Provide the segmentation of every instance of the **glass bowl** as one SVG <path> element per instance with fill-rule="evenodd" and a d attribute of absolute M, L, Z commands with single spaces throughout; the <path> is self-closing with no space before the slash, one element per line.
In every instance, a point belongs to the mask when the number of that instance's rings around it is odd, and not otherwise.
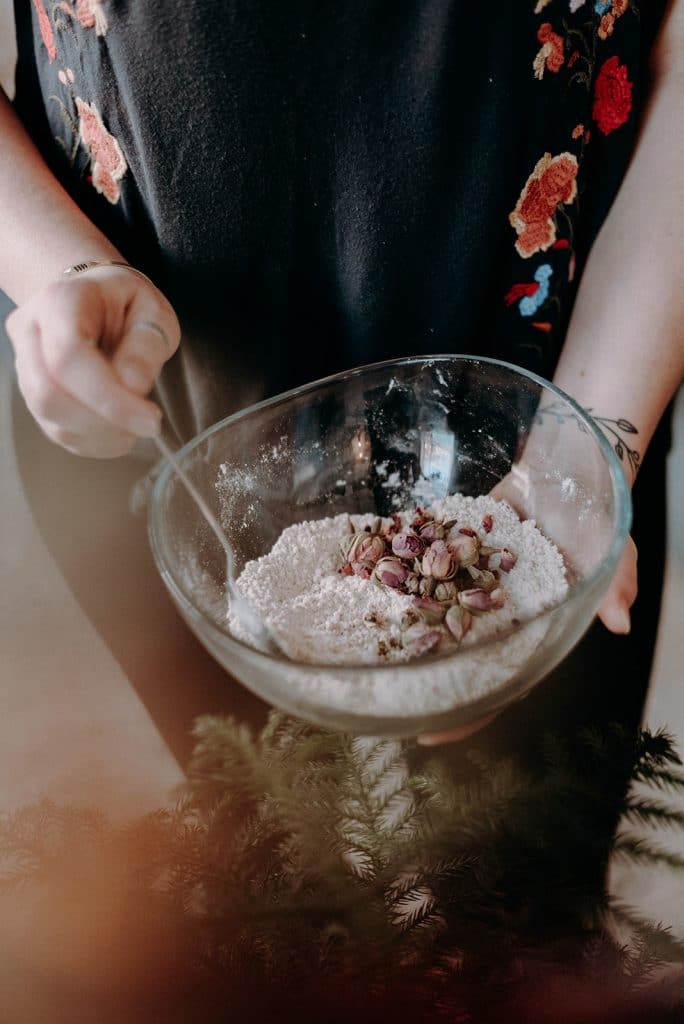
<path fill-rule="evenodd" d="M 538 376 L 501 361 L 456 355 L 400 359 L 367 366 L 312 383 L 246 409 L 217 423 L 180 449 L 179 460 L 218 513 L 236 553 L 238 573 L 247 561 L 266 554 L 284 529 L 294 523 L 345 513 L 387 514 L 454 494 L 504 496 L 523 518 L 531 518 L 563 554 L 569 586 L 566 596 L 557 604 L 485 641 L 405 663 L 324 665 L 297 662 L 256 650 L 234 637 L 228 629 L 224 553 L 168 464 L 156 480 L 149 508 L 149 532 L 156 565 L 180 613 L 208 651 L 232 675 L 271 704 L 328 728 L 369 735 L 409 736 L 466 725 L 523 696 L 565 656 L 591 623 L 616 567 L 631 524 L 631 500 L 617 456 L 596 424 L 572 399 Z"/>

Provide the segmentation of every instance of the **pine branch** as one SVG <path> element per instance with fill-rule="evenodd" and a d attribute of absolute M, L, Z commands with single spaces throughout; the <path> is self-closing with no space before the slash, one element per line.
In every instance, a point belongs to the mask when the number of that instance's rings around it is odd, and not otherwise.
<path fill-rule="evenodd" d="M 680 871 L 684 869 L 684 857 L 670 852 L 655 844 L 640 837 L 634 837 L 624 833 L 618 833 L 612 848 L 612 854 L 632 862 L 653 865 L 658 865 Z"/>
<path fill-rule="evenodd" d="M 653 827 L 684 828 L 684 812 L 667 806 L 657 801 L 641 797 L 633 797 L 628 800 L 623 813 L 626 819 L 633 822 L 640 822 Z"/>

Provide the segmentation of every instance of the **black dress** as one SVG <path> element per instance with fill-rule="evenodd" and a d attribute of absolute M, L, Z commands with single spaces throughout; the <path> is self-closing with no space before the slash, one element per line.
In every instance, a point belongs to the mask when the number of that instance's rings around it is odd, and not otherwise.
<path fill-rule="evenodd" d="M 180 440 L 246 403 L 356 364 L 412 353 L 475 352 L 503 357 L 549 376 L 553 374 L 586 255 L 615 196 L 632 150 L 647 83 L 647 58 L 664 11 L 665 0 L 492 0 L 487 4 L 453 0 L 337 0 L 323 4 L 309 0 L 196 0 L 132 3 L 121 0 L 15 0 L 19 43 L 16 107 L 60 180 L 130 260 L 157 280 L 180 314 L 185 342 L 162 376 L 160 394 Z M 630 638 L 611 637 L 599 623 L 554 676 L 480 735 L 477 742 L 530 749 L 539 730 L 618 718 L 634 726 L 641 713 L 657 626 L 664 545 L 663 481 L 667 430 L 662 428 L 637 484 L 635 534 L 641 553 L 641 587 Z"/>

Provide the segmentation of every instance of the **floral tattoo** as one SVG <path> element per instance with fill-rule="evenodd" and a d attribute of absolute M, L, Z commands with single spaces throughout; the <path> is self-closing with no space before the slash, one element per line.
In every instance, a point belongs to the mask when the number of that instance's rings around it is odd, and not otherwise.
<path fill-rule="evenodd" d="M 642 462 L 640 452 L 635 448 L 631 448 L 624 435 L 630 436 L 638 434 L 638 430 L 630 421 L 625 418 L 614 419 L 596 415 L 591 407 L 584 410 L 595 420 L 610 437 L 614 449 L 621 463 L 626 461 L 635 478 Z M 580 430 L 586 431 L 586 427 L 575 413 L 568 412 L 565 406 L 561 406 L 557 403 L 553 403 L 538 410 L 537 414 L 540 419 L 545 415 L 553 416 L 558 424 L 562 424 L 570 420 L 575 421 Z"/>

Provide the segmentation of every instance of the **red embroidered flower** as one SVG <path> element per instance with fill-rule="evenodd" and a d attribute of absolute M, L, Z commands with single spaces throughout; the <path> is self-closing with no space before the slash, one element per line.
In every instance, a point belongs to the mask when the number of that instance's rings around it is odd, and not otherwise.
<path fill-rule="evenodd" d="M 521 193 L 515 208 L 508 217 L 518 236 L 515 247 L 521 257 L 528 258 L 540 251 L 546 251 L 556 241 L 555 213 L 559 205 L 571 203 L 577 195 L 578 160 L 572 153 L 565 152 L 553 157 L 548 152 L 540 159 L 528 179 Z"/>
<path fill-rule="evenodd" d="M 510 306 L 523 297 L 531 297 L 539 290 L 540 286 L 538 281 L 526 283 L 519 283 L 512 286 L 504 297 L 504 301 L 507 306 Z"/>
<path fill-rule="evenodd" d="M 49 60 L 51 64 L 57 58 L 57 53 L 52 26 L 42 0 L 33 0 L 34 6 L 37 12 L 39 28 L 43 42 L 47 50 Z"/>
<path fill-rule="evenodd" d="M 632 109 L 632 84 L 628 78 L 628 70 L 625 65 L 621 65 L 617 56 L 613 56 L 604 63 L 597 77 L 594 88 L 594 99 L 592 115 L 602 133 L 608 135 L 625 124 Z"/>
<path fill-rule="evenodd" d="M 565 62 L 563 38 L 554 32 L 550 23 L 546 22 L 541 25 L 538 31 L 537 37 L 542 46 L 537 54 L 533 63 L 534 72 L 537 79 L 542 79 L 545 69 L 557 74 Z"/>
<path fill-rule="evenodd" d="M 127 170 L 127 164 L 118 142 L 106 129 L 96 106 L 76 97 L 75 101 L 80 121 L 80 137 L 91 158 L 92 184 L 111 203 L 116 203 L 120 197 L 119 182 Z"/>

